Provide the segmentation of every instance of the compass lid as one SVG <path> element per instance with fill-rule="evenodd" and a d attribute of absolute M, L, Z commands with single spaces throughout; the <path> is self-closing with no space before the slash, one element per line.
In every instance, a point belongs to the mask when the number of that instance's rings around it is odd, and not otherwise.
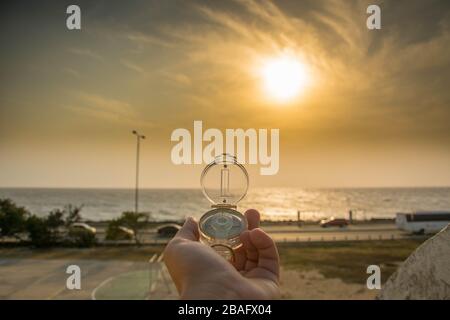
<path fill-rule="evenodd" d="M 246 195 L 249 185 L 249 179 L 247 171 L 242 164 L 238 163 L 236 157 L 225 153 L 216 157 L 213 162 L 207 165 L 203 171 L 201 177 L 201 184 L 204 196 L 215 206 L 226 207 L 233 207 Z"/>

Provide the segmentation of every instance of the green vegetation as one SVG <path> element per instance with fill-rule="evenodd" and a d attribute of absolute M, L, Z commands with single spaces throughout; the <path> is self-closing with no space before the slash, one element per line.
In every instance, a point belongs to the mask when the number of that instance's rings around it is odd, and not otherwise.
<path fill-rule="evenodd" d="M 140 245 L 139 236 L 140 231 L 146 227 L 147 227 L 149 219 L 149 215 L 145 213 L 123 212 L 121 216 L 117 219 L 113 219 L 108 225 L 106 233 L 106 239 L 111 240 L 134 239 L 137 245 Z M 133 235 L 125 233 L 121 230 L 122 226 L 133 231 Z"/>
<path fill-rule="evenodd" d="M 26 230 L 26 221 L 30 214 L 25 208 L 16 206 L 15 203 L 8 199 L 0 199 L 0 238 L 8 237 L 12 237 L 22 241 L 22 235 Z"/>
<path fill-rule="evenodd" d="M 65 216 L 64 221 L 65 228 L 69 229 L 67 240 L 69 243 L 78 247 L 90 247 L 96 244 L 96 237 L 95 233 L 88 230 L 82 229 L 71 229 L 70 226 L 75 223 L 79 222 L 82 220 L 80 212 L 81 212 L 82 206 L 78 207 L 76 206 L 68 205 L 63 212 L 63 216 Z"/>
<path fill-rule="evenodd" d="M 82 247 L 88 247 L 95 244 L 95 234 L 86 230 L 70 230 L 70 226 L 74 223 L 81 221 L 81 216 L 80 214 L 82 207 L 69 205 L 62 209 L 56 209 L 52 211 L 45 217 L 40 217 L 30 214 L 25 208 L 16 206 L 10 199 L 0 199 L 0 238 L 14 238 L 22 242 L 26 242 L 26 237 L 33 246 L 40 247 L 46 247 L 58 245 L 74 245 Z"/>
<path fill-rule="evenodd" d="M 14 202 L 8 199 L 0 199 L 0 239 L 4 239 L 13 238 L 23 243 L 28 243 L 36 247 L 67 246 L 90 247 L 96 244 L 95 230 L 88 230 L 88 228 L 73 228 L 72 224 L 82 221 L 80 214 L 82 207 L 69 205 L 61 209 L 56 209 L 52 211 L 45 217 L 39 217 L 28 212 L 25 208 L 16 206 Z M 141 230 L 147 227 L 149 223 L 149 215 L 145 213 L 123 212 L 120 217 L 109 222 L 106 233 L 106 240 L 134 240 L 137 245 L 140 245 L 139 236 Z"/>
<path fill-rule="evenodd" d="M 49 224 L 48 218 L 43 218 L 32 215 L 26 222 L 28 234 L 29 234 L 29 238 L 32 244 L 37 247 L 45 247 L 53 245 L 58 242 L 59 236 L 57 232 L 57 228 L 52 227 L 53 222 Z"/>
<path fill-rule="evenodd" d="M 33 215 L 29 217 L 26 223 L 28 233 L 32 244 L 37 247 L 45 247 L 63 244 L 68 245 L 74 245 L 82 247 L 87 247 L 95 244 L 95 234 L 86 230 L 70 230 L 70 227 L 73 223 L 81 221 L 81 214 L 80 216 L 81 207 L 79 207 L 68 205 L 63 210 L 57 209 L 51 211 L 47 217 L 38 217 Z M 69 232 L 65 231 L 69 228 Z"/>
<path fill-rule="evenodd" d="M 68 241 L 69 243 L 78 247 L 91 247 L 95 245 L 97 241 L 96 242 L 96 237 L 95 233 L 93 233 L 87 230 L 81 229 L 77 229 L 79 230 L 69 230 L 68 237 Z"/>
<path fill-rule="evenodd" d="M 372 264 L 379 265 L 382 273 L 382 282 L 386 281 L 393 272 L 397 269 L 398 265 L 406 259 L 425 239 L 405 239 L 403 240 L 367 241 L 293 244 L 282 244 L 278 246 L 282 265 L 285 269 L 304 270 L 310 270 L 315 269 L 322 273 L 325 277 L 332 278 L 341 278 L 344 282 L 365 283 L 367 278 L 366 267 Z"/>
<path fill-rule="evenodd" d="M 110 221 L 107 226 L 105 239 L 108 240 L 132 240 L 134 236 L 130 233 L 124 232 L 121 218 L 117 218 Z"/>

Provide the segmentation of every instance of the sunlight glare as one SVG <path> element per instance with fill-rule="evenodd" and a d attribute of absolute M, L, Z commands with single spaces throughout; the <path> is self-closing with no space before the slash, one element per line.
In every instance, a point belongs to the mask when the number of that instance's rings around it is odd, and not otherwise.
<path fill-rule="evenodd" d="M 286 55 L 281 56 L 269 59 L 264 63 L 262 70 L 262 78 L 265 89 L 270 96 L 280 101 L 285 102 L 291 100 L 304 90 L 309 81 L 309 75 L 306 66 L 298 59 L 292 56 Z"/>

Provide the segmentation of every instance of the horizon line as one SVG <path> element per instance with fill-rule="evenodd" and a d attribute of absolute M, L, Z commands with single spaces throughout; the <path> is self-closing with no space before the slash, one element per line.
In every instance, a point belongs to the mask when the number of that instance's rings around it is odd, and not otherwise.
<path fill-rule="evenodd" d="M 450 185 L 435 185 L 433 186 L 332 186 L 308 187 L 284 186 L 252 187 L 252 189 L 436 189 L 440 188 L 441 189 L 450 188 Z M 61 187 L 49 186 L 0 186 L 0 189 L 55 189 L 78 190 L 134 190 L 134 187 L 73 187 L 65 186 Z M 140 187 L 139 190 L 196 190 L 201 189 L 200 185 L 199 187 Z"/>

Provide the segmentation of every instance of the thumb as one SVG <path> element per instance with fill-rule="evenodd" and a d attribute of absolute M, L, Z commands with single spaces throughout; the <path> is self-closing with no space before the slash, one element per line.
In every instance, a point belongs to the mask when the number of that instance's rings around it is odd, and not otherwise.
<path fill-rule="evenodd" d="M 188 217 L 185 222 L 184 224 L 174 237 L 176 238 L 180 238 L 193 241 L 197 241 L 199 240 L 199 236 L 198 223 L 192 217 Z"/>
<path fill-rule="evenodd" d="M 271 237 L 261 229 L 257 228 L 249 231 L 249 236 L 250 240 L 254 247 L 257 251 L 258 255 L 258 267 L 262 268 L 266 270 L 270 271 L 278 277 L 279 277 L 279 255 L 275 243 Z"/>

